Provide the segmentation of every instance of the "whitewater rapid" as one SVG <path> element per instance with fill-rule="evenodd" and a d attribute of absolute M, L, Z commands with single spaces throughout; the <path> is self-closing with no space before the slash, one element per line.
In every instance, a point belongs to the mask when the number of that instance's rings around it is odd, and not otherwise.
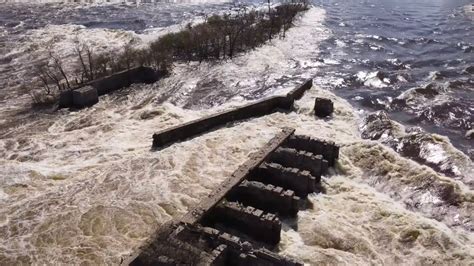
<path fill-rule="evenodd" d="M 152 134 L 156 131 L 271 95 L 284 94 L 304 79 L 312 77 L 323 63 L 318 54 L 318 44 L 330 36 L 331 32 L 323 26 L 325 14 L 323 9 L 313 7 L 289 30 L 285 39 L 275 39 L 270 43 L 233 59 L 215 63 L 177 64 L 171 76 L 153 85 L 135 85 L 118 93 L 102 97 L 98 105 L 78 111 L 63 110 L 53 114 L 38 114 L 7 128 L 0 139 L 0 265 L 25 264 L 85 264 L 90 265 L 117 264 L 140 246 L 149 235 L 163 223 L 184 213 L 214 189 L 255 151 L 286 126 L 295 127 L 297 133 L 335 141 L 341 146 L 340 160 L 331 175 L 323 178 L 325 193 L 308 196 L 313 208 L 300 211 L 297 221 L 286 221 L 278 252 L 301 260 L 308 264 L 426 264 L 468 264 L 474 262 L 474 242 L 473 225 L 474 195 L 472 189 L 460 180 L 447 177 L 400 155 L 380 141 L 362 140 L 359 129 L 364 113 L 329 91 L 314 87 L 296 104 L 295 112 L 278 113 L 233 124 L 158 151 L 151 151 Z M 101 35 L 108 31 L 80 28 L 78 32 L 91 38 L 98 35 L 97 48 L 113 39 L 116 46 L 135 38 L 138 45 L 145 43 L 147 38 L 127 32 L 114 31 L 109 35 Z M 330 119 L 317 119 L 311 111 L 317 95 L 334 100 L 335 112 Z M 46 27 L 34 32 L 59 32 L 76 27 L 72 25 Z M 461 169 L 472 169 L 472 161 L 461 156 L 453 162 Z M 72 41 L 66 38 L 61 47 L 68 50 Z M 0 119 L 8 120 L 10 112 L 2 111 Z M 451 196 L 456 197 L 456 205 L 449 201 Z M 448 153 L 457 151 L 451 145 Z M 443 197 L 446 186 L 448 195 Z"/>

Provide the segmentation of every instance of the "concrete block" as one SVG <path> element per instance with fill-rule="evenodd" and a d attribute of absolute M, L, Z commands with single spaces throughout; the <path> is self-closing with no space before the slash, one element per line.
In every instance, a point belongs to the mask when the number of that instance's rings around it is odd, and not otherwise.
<path fill-rule="evenodd" d="M 317 177 L 321 177 L 322 171 L 322 156 L 316 155 L 309 152 L 288 148 L 279 147 L 277 150 L 270 155 L 268 161 L 271 162 L 277 163 L 281 165 L 300 169 L 301 170 L 308 170 L 313 176 Z"/>
<path fill-rule="evenodd" d="M 299 197 L 306 197 L 308 193 L 315 192 L 316 190 L 317 184 L 321 180 L 311 175 L 309 171 L 305 170 L 300 170 L 296 168 L 284 167 L 282 165 L 275 163 L 266 163 L 257 168 L 256 170 L 248 180 L 254 180 L 266 183 L 270 183 L 275 185 L 280 186 L 295 192 Z"/>
<path fill-rule="evenodd" d="M 165 73 L 160 73 L 149 67 L 141 66 L 122 71 L 111 75 L 88 82 L 87 85 L 91 86 L 97 89 L 99 95 L 103 95 L 131 85 L 135 83 L 154 83 L 165 75 Z"/>
<path fill-rule="evenodd" d="M 97 79 L 96 79 L 82 85 L 81 87 L 61 92 L 59 100 L 59 108 L 75 107 L 79 108 L 92 105 L 98 102 L 98 98 L 95 102 L 91 100 L 93 97 L 88 95 L 86 100 L 83 95 L 85 88 L 90 88 L 91 87 L 95 88 L 97 95 L 100 96 L 131 85 L 135 83 L 151 83 L 155 82 L 166 75 L 166 73 L 158 72 L 151 68 L 142 66 L 126 70 L 111 75 Z M 75 100 L 74 95 L 76 95 L 79 94 L 78 98 Z M 87 89 L 88 93 L 92 93 L 88 89 Z"/>
<path fill-rule="evenodd" d="M 316 155 L 320 154 L 329 164 L 329 166 L 333 166 L 337 158 L 339 158 L 339 147 L 334 142 L 330 141 L 323 140 L 315 138 L 310 138 L 306 136 L 293 135 L 285 142 L 283 146 L 286 147 L 293 148 L 299 150 L 304 150 L 312 153 Z"/>
<path fill-rule="evenodd" d="M 319 117 L 326 117 L 332 114 L 334 110 L 333 102 L 329 99 L 323 98 L 319 98 L 319 97 L 315 99 L 315 103 L 314 107 L 315 115 Z"/>
<path fill-rule="evenodd" d="M 90 86 L 85 86 L 72 91 L 73 105 L 74 107 L 81 108 L 94 105 L 94 104 L 98 102 L 98 97 L 97 90 L 94 88 Z"/>
<path fill-rule="evenodd" d="M 287 109 L 292 107 L 292 101 L 289 107 L 287 101 L 286 97 L 276 96 L 245 105 L 241 107 L 195 120 L 167 129 L 161 131 L 153 135 L 153 148 L 157 148 L 165 146 L 175 142 L 182 141 L 228 123 L 245 119 L 261 116 L 275 112 L 281 109 Z"/>
<path fill-rule="evenodd" d="M 164 130 L 158 132 L 153 135 L 153 148 L 159 148 L 171 144 L 175 142 L 182 141 L 231 122 L 261 116 L 275 112 L 279 109 L 287 110 L 291 109 L 295 100 L 301 98 L 305 91 L 312 87 L 312 80 L 307 80 L 305 83 L 291 91 L 285 96 L 275 96 L 231 110 L 212 115 Z M 101 94 L 99 90 L 99 95 Z"/>

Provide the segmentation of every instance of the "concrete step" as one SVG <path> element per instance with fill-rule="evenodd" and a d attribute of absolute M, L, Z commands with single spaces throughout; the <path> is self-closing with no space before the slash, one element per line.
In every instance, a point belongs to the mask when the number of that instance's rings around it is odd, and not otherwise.
<path fill-rule="evenodd" d="M 275 212 L 283 216 L 293 216 L 297 215 L 300 198 L 296 196 L 294 191 L 270 184 L 265 184 L 261 182 L 244 180 L 239 185 L 235 187 L 227 194 L 226 199 L 230 201 L 236 201 L 241 203 L 246 206 L 251 206 L 269 212 Z"/>
<path fill-rule="evenodd" d="M 297 135 L 293 135 L 281 146 L 285 147 L 308 152 L 312 153 L 315 155 L 320 155 L 328 162 L 328 166 L 334 166 L 336 158 L 339 158 L 339 147 L 334 142 L 310 137 L 306 136 Z"/>

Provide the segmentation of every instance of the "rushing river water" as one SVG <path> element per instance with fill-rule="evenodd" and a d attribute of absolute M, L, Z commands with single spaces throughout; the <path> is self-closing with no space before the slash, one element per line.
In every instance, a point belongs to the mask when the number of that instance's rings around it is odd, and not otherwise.
<path fill-rule="evenodd" d="M 473 140 L 465 137 L 473 122 L 473 21 L 468 0 L 399 0 L 333 1 L 314 0 L 314 7 L 302 15 L 284 39 L 277 39 L 252 51 L 221 62 L 177 63 L 169 77 L 151 85 L 138 85 L 101 98 L 95 106 L 78 111 L 61 110 L 56 112 L 29 109 L 30 97 L 20 85 L 31 78 L 31 63 L 43 59 L 51 49 L 68 61 L 78 40 L 89 43 L 97 51 L 117 50 L 127 43 L 141 47 L 165 32 L 179 29 L 190 22 L 200 21 L 208 14 L 230 10 L 236 6 L 234 2 L 215 1 L 127 4 L 0 3 L 0 265 L 31 264 L 119 264 L 121 259 L 137 249 L 159 225 L 183 213 L 213 190 L 248 157 L 284 126 L 296 127 L 298 133 L 329 139 L 341 144 L 341 154 L 337 167 L 322 181 L 327 192 L 308 196 L 314 208 L 301 211 L 297 220 L 285 223 L 281 242 L 276 251 L 313 265 L 318 264 L 366 265 L 371 264 L 441 264 L 468 265 L 474 263 L 474 166 L 472 160 Z M 316 85 L 297 104 L 294 112 L 273 114 L 235 124 L 155 152 L 150 150 L 152 135 L 155 131 L 268 96 L 282 94 L 307 78 L 314 78 Z M 329 119 L 316 119 L 311 111 L 315 96 L 329 97 L 335 104 L 335 114 Z M 387 111 L 386 123 L 379 128 L 363 117 L 375 110 Z M 246 5 L 259 6 L 265 3 L 250 1 Z M 383 137 L 366 140 L 366 135 Z"/>

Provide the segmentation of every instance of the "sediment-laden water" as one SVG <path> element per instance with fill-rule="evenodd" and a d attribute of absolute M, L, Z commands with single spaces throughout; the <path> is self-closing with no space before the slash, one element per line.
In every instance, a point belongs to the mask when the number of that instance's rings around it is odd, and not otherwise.
<path fill-rule="evenodd" d="M 472 64 L 472 52 L 461 47 L 472 46 L 472 26 L 463 1 L 427 1 L 415 6 L 396 0 L 391 14 L 402 22 L 417 18 L 431 27 L 426 14 L 437 8 L 441 11 L 432 20 L 444 18 L 441 28 L 456 31 L 450 39 L 443 30 L 440 35 L 447 52 L 439 47 L 436 41 L 417 43 L 416 21 L 403 24 L 404 30 L 374 22 L 390 16 L 376 13 L 384 4 L 332 1 L 320 2 L 304 14 L 283 40 L 277 39 L 266 45 L 230 60 L 208 63 L 177 64 L 171 76 L 153 85 L 138 85 L 101 98 L 96 106 L 78 111 L 28 111 L 29 96 L 19 89 L 20 80 L 29 78 L 28 63 L 45 55 L 49 44 L 61 55 L 72 54 L 76 37 L 89 42 L 98 50 L 117 49 L 127 42 L 142 46 L 163 32 L 178 29 L 190 21 L 200 21 L 203 15 L 232 8 L 232 3 L 199 3 L 124 5 L 47 4 L 43 5 L 3 4 L 0 14 L 0 73 L 1 77 L 0 132 L 0 264 L 117 264 L 140 245 L 160 224 L 183 213 L 216 187 L 256 150 L 284 126 L 295 127 L 299 133 L 333 140 L 341 145 L 341 155 L 337 167 L 323 182 L 326 193 L 309 195 L 314 208 L 299 212 L 298 221 L 286 221 L 278 251 L 310 264 L 469 264 L 474 262 L 474 165 L 467 154 L 473 143 L 461 137 L 470 127 L 451 127 L 433 120 L 414 123 L 417 111 L 435 106 L 424 98 L 420 106 L 410 102 L 400 109 L 391 108 L 393 101 L 380 108 L 362 102 L 377 102 L 409 93 L 427 82 L 433 86 L 459 81 L 463 84 L 453 92 L 449 90 L 440 92 L 433 97 L 446 97 L 459 104 L 465 112 L 472 112 L 472 74 L 461 72 Z M 283 94 L 303 80 L 313 77 L 318 84 L 296 103 L 296 111 L 289 113 L 277 113 L 239 123 L 157 151 L 151 151 L 151 136 L 155 131 L 268 96 Z M 330 97 L 335 103 L 335 114 L 329 119 L 318 119 L 311 113 L 315 96 Z M 396 42 L 413 42 L 409 48 L 424 55 L 408 55 L 387 38 L 401 31 Z M 440 52 L 448 65 L 424 62 Z M 377 15 L 380 19 L 355 19 L 363 12 Z M 390 44 L 397 47 L 395 55 L 388 52 Z M 375 109 L 388 112 L 366 116 Z M 459 49 L 449 45 L 462 39 Z M 460 63 L 450 70 L 450 63 L 459 59 Z M 427 76 L 434 75 L 444 75 L 442 81 Z M 460 119 L 472 124 L 472 115 Z M 393 69 L 396 62 L 409 67 Z M 385 53 L 371 47 L 377 44 Z M 11 16 L 21 11 L 24 15 Z"/>

